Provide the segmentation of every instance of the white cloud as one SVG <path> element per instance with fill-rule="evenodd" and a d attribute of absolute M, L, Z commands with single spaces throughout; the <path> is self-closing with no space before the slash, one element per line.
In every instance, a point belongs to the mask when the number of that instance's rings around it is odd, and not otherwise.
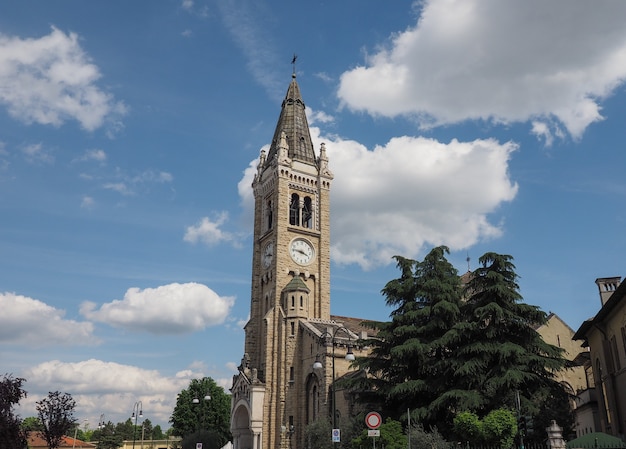
<path fill-rule="evenodd" d="M 23 122 L 59 126 L 71 119 L 78 121 L 85 130 L 92 131 L 102 126 L 108 118 L 114 122 L 127 112 L 122 102 L 115 102 L 112 96 L 98 88 L 95 83 L 101 76 L 97 66 L 93 64 L 80 45 L 78 36 L 74 33 L 67 34 L 53 26 L 50 34 L 39 38 L 23 38 L 0 35 L 0 104 L 6 105 L 10 114 Z"/>
<path fill-rule="evenodd" d="M 81 208 L 90 209 L 94 207 L 95 203 L 95 201 L 93 197 L 87 196 L 83 196 L 83 197 L 81 201 Z"/>
<path fill-rule="evenodd" d="M 173 175 L 167 172 L 161 171 L 156 171 L 148 169 L 134 175 L 128 174 L 118 168 L 116 171 L 115 177 L 120 181 L 103 183 L 102 187 L 105 189 L 114 191 L 126 196 L 130 196 L 134 195 L 139 191 L 144 191 L 154 184 L 163 184 L 173 182 Z"/>
<path fill-rule="evenodd" d="M 220 296 L 205 285 L 194 283 L 179 284 L 174 283 L 154 288 L 149 288 L 142 290 L 138 288 L 128 289 L 122 300 L 115 300 L 96 308 L 96 304 L 89 302 L 84 302 L 80 309 L 82 315 L 89 319 L 132 330 L 140 330 L 156 334 L 179 334 L 197 331 L 205 328 L 223 323 L 234 303 L 234 298 Z"/>
<path fill-rule="evenodd" d="M 104 189 L 111 190 L 119 193 L 125 196 L 135 195 L 134 194 L 134 192 L 126 183 L 122 182 L 118 182 L 114 183 L 105 183 L 103 186 Z"/>
<path fill-rule="evenodd" d="M 29 395 L 27 399 L 21 402 L 20 413 L 24 416 L 36 416 L 35 402 L 47 395 L 48 391 L 55 390 L 70 392 L 77 404 L 76 415 L 88 419 L 91 429 L 95 427 L 100 415 L 104 413 L 107 421 L 122 422 L 127 420 L 136 401 L 142 401 L 144 415 L 154 423 L 167 423 L 175 406 L 177 394 L 189 386 L 191 379 L 204 377 L 206 374 L 195 368 L 184 370 L 171 377 L 162 376 L 158 371 L 94 359 L 72 363 L 55 360 L 44 362 L 20 374 L 27 379 Z"/>
<path fill-rule="evenodd" d="M 91 161 L 91 160 L 103 163 L 106 161 L 107 157 L 106 153 L 104 150 L 100 149 L 89 149 L 91 150 L 86 150 L 84 154 L 80 159 L 80 160 L 85 161 Z"/>
<path fill-rule="evenodd" d="M 50 164 L 54 163 L 54 158 L 47 149 L 46 150 L 40 142 L 36 144 L 27 145 L 21 148 L 21 151 L 27 161 L 27 162 L 37 164 L 37 163 Z"/>
<path fill-rule="evenodd" d="M 542 118 L 545 125 L 555 120 L 561 123 L 573 138 L 579 138 L 590 124 L 602 119 L 599 102 L 626 79 L 626 29 L 623 25 L 626 8 L 625 2 L 589 2 L 565 0 L 544 1 L 484 0 L 426 0 L 415 26 L 393 36 L 388 47 L 367 58 L 366 64 L 342 74 L 338 94 L 344 104 L 352 109 L 389 117 L 404 115 L 415 117 L 423 127 L 451 124 L 467 120 L 481 119 L 496 122 L 523 122 Z"/>
<path fill-rule="evenodd" d="M 97 343 L 97 339 L 93 336 L 93 323 L 64 319 L 65 312 L 50 306 L 41 301 L 35 299 L 9 292 L 0 293 L 0 337 L 0 344 L 13 344 L 33 346 L 43 346 L 59 344 L 73 345 L 78 344 L 92 344 Z"/>
<path fill-rule="evenodd" d="M 331 256 L 334 262 L 342 264 L 357 264 L 366 269 L 391 263 L 394 255 L 417 257 L 427 246 L 446 245 L 455 250 L 467 248 L 479 241 L 499 237 L 502 233 L 502 223 L 491 223 L 490 217 L 504 202 L 511 201 L 517 193 L 518 185 L 509 179 L 508 164 L 511 154 L 518 147 L 513 142 L 501 143 L 491 139 L 468 142 L 453 141 L 446 143 L 419 137 L 397 137 L 371 151 L 357 141 L 321 136 L 318 128 L 310 127 L 316 149 L 325 141 L 330 161 L 330 167 L 335 175 L 331 191 L 331 225 L 333 232 L 331 244 Z M 239 191 L 245 208 L 251 208 L 251 185 L 257 161 L 252 161 L 239 184 Z"/>
<path fill-rule="evenodd" d="M 276 18 L 271 13 L 262 3 L 248 0 L 233 0 L 231 1 L 217 3 L 224 26 L 228 30 L 237 46 L 241 49 L 247 60 L 247 67 L 258 83 L 264 87 L 270 94 L 278 96 L 282 92 L 281 82 L 276 76 L 275 67 L 280 66 L 280 60 L 272 49 L 278 47 L 272 43 L 272 35 L 268 31 L 274 26 L 281 26 L 275 22 Z"/>
<path fill-rule="evenodd" d="M 223 230 L 222 227 L 228 220 L 228 212 L 221 212 L 214 221 L 207 217 L 203 217 L 200 222 L 193 226 L 187 227 L 183 240 L 194 244 L 200 242 L 201 242 L 209 246 L 213 246 L 223 242 L 233 242 L 237 243 L 234 235 Z"/>

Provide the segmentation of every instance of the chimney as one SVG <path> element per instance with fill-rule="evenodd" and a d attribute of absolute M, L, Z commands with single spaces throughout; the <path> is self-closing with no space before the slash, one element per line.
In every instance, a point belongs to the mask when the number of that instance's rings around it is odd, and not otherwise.
<path fill-rule="evenodd" d="M 598 278 L 595 282 L 599 289 L 600 297 L 602 306 L 604 306 L 608 300 L 619 286 L 621 281 L 621 277 L 609 277 L 607 278 Z"/>

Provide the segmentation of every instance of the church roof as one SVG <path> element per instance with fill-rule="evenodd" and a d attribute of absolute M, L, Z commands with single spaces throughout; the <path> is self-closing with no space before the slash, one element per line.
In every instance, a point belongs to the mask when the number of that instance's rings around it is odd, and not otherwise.
<path fill-rule="evenodd" d="M 277 153 L 280 141 L 281 133 L 284 132 L 286 136 L 289 149 L 288 154 L 289 158 L 312 164 L 316 163 L 316 159 L 305 112 L 305 105 L 302 99 L 299 86 L 294 73 L 281 107 L 281 112 L 276 127 L 266 162 L 266 166 L 272 163 Z"/>

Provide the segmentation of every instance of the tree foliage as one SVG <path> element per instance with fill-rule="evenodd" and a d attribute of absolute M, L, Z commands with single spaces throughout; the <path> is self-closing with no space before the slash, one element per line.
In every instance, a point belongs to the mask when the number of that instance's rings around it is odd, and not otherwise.
<path fill-rule="evenodd" d="M 356 360 L 357 365 L 367 370 L 371 375 L 361 381 L 361 388 L 366 387 L 378 394 L 383 405 L 384 415 L 399 419 L 407 409 L 411 409 L 412 417 L 431 426 L 448 417 L 448 400 L 443 394 L 451 388 L 448 381 L 449 358 L 453 355 L 450 350 L 456 336 L 454 326 L 459 321 L 461 300 L 461 285 L 457 270 L 444 257 L 449 251 L 447 247 L 441 246 L 435 248 L 420 262 L 396 256 L 397 265 L 401 272 L 400 277 L 387 283 L 382 292 L 385 296 L 387 305 L 395 307 L 391 315 L 391 322 L 377 324 L 378 335 L 367 342 L 372 348 L 372 356 Z"/>
<path fill-rule="evenodd" d="M 27 397 L 27 392 L 21 387 L 26 380 L 22 378 L 15 378 L 9 374 L 5 374 L 0 381 L 0 448 L 13 448 L 20 449 L 25 448 L 27 443 L 25 430 L 22 428 L 20 418 L 14 411 L 14 407 L 19 403 L 21 399 Z"/>
<path fill-rule="evenodd" d="M 220 442 L 220 436 L 214 429 L 201 429 L 187 435 L 182 439 L 181 444 L 182 449 L 196 449 L 198 443 L 202 443 L 202 449 L 219 449 L 224 446 Z"/>
<path fill-rule="evenodd" d="M 93 441 L 97 441 L 97 449 L 116 449 L 122 446 L 125 437 L 121 434 L 116 432 L 116 426 L 110 421 L 100 426 L 97 430 L 94 431 L 92 437 Z"/>
<path fill-rule="evenodd" d="M 454 379 L 458 408 L 462 410 L 472 410 L 483 414 L 503 406 L 514 408 L 516 390 L 527 400 L 538 388 L 555 383 L 554 374 L 565 366 L 561 348 L 546 343 L 536 330 L 537 326 L 546 322 L 546 314 L 537 307 L 522 302 L 512 257 L 489 252 L 479 259 L 480 266 L 473 272 L 465 290 L 468 297 L 462 308 L 463 319 L 458 326 L 458 338 L 451 369 Z"/>
<path fill-rule="evenodd" d="M 505 449 L 511 447 L 518 430 L 517 425 L 516 414 L 508 409 L 500 408 L 489 412 L 482 420 L 473 412 L 464 411 L 458 414 L 454 419 L 454 430 L 459 440 L 463 442 L 469 442 L 475 445 L 479 444 L 500 447 Z"/>
<path fill-rule="evenodd" d="M 46 398 L 36 402 L 36 408 L 39 420 L 42 426 L 41 434 L 45 440 L 49 449 L 54 449 L 58 448 L 64 435 L 72 428 L 76 421 L 73 414 L 76 404 L 71 395 L 67 393 L 50 392 Z"/>
<path fill-rule="evenodd" d="M 408 436 L 407 437 L 409 441 L 408 447 L 412 449 L 451 449 L 454 447 L 454 443 L 448 442 L 439 432 L 437 428 L 433 428 L 429 431 L 426 431 L 421 423 L 412 423 L 408 431 Z"/>
<path fill-rule="evenodd" d="M 318 418 L 305 427 L 305 445 L 307 448 L 326 449 L 333 449 L 332 434 L 331 436 L 332 426 L 329 418 Z"/>
<path fill-rule="evenodd" d="M 369 437 L 367 429 L 363 430 L 360 435 L 352 440 L 352 447 L 367 447 L 372 445 L 372 438 L 376 438 L 376 445 L 388 449 L 405 449 L 407 446 L 407 437 L 403 431 L 402 424 L 398 421 L 391 419 L 387 419 L 380 427 L 380 437 Z"/>
<path fill-rule="evenodd" d="M 516 390 L 521 394 L 523 409 L 531 406 L 530 398 L 541 388 L 550 388 L 555 385 L 554 374 L 565 366 L 561 349 L 545 342 L 535 329 L 546 321 L 546 314 L 537 307 L 523 302 L 511 256 L 488 252 L 479 259 L 479 268 L 463 277 L 470 280 L 463 287 L 458 272 L 447 260 L 448 248 L 441 246 L 430 251 L 421 262 L 395 256 L 401 276 L 387 283 L 382 291 L 388 305 L 394 307 L 390 322 L 370 323 L 378 332 L 377 336 L 361 342 L 372 347 L 371 356 L 357 359 L 356 364 L 369 374 L 353 380 L 351 387 L 359 390 L 359 397 L 369 401 L 377 397 L 385 416 L 406 420 L 406 411 L 410 411 L 412 421 L 431 428 L 435 426 L 447 433 L 451 430 L 454 417 L 461 411 L 476 412 L 481 419 L 493 410 L 514 407 Z"/>
<path fill-rule="evenodd" d="M 200 379 L 193 379 L 188 388 L 183 390 L 178 394 L 175 408 L 169 422 L 172 424 L 172 434 L 183 437 L 202 430 L 210 431 L 216 437 L 220 448 L 231 439 L 230 430 L 230 397 L 224 392 L 223 388 L 217 385 L 214 380 L 208 377 Z"/>

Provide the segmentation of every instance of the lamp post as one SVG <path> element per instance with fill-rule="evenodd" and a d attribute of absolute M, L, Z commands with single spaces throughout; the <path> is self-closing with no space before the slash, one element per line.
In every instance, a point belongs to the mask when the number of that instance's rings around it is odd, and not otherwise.
<path fill-rule="evenodd" d="M 200 400 L 197 396 L 192 399 L 192 404 L 197 405 L 201 407 L 201 417 L 199 420 L 198 430 L 202 430 L 205 419 L 206 411 L 206 406 L 201 406 L 200 405 Z M 207 403 L 211 400 L 211 396 L 207 393 L 202 400 L 206 403 Z"/>
<path fill-rule="evenodd" d="M 74 435 L 72 448 L 74 449 L 75 447 L 76 440 L 77 436 L 77 432 L 79 427 L 78 424 L 75 429 L 75 431 Z M 83 423 L 87 423 L 88 421 L 89 420 L 85 419 L 84 418 Z M 82 448 L 82 445 L 81 446 Z"/>
<path fill-rule="evenodd" d="M 134 405 L 133 407 L 133 411 L 131 417 L 131 423 L 134 418 L 135 424 L 134 422 L 133 433 L 133 443 L 132 448 L 134 449 L 135 447 L 137 422 L 138 418 L 142 418 L 143 417 L 142 410 L 142 403 L 141 401 L 137 401 Z"/>
<path fill-rule="evenodd" d="M 347 352 L 345 356 L 345 360 L 350 361 L 354 361 L 355 357 L 352 351 L 351 339 L 350 334 L 348 329 L 342 326 L 335 328 L 334 332 L 326 331 L 320 336 L 320 340 L 330 338 L 330 342 L 332 347 L 331 353 L 332 361 L 332 381 L 331 385 L 332 389 L 331 391 L 332 405 L 332 418 L 333 432 L 337 427 L 336 411 L 337 406 L 336 402 L 335 369 L 335 349 L 338 332 L 343 331 L 348 337 Z M 313 369 L 318 370 L 324 368 L 319 358 L 319 353 L 313 365 Z M 333 445 L 335 442 L 333 437 L 333 439 Z"/>

